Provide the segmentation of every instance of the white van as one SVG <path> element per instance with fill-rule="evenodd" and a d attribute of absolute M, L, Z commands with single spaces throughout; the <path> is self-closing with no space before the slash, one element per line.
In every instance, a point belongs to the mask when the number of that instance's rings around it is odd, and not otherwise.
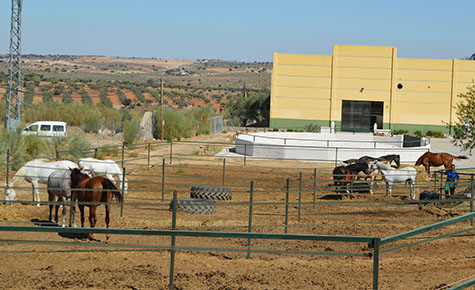
<path fill-rule="evenodd" d="M 50 137 L 61 136 L 66 136 L 67 126 L 66 122 L 56 121 L 39 121 L 31 124 L 22 129 L 22 135 L 34 135 Z"/>

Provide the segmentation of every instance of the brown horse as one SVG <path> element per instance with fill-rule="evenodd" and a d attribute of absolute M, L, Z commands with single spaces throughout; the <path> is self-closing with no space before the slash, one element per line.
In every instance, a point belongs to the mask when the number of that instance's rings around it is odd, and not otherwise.
<path fill-rule="evenodd" d="M 334 168 L 333 173 L 333 179 L 336 190 L 339 192 L 343 186 L 346 186 L 346 190 L 347 194 L 350 194 L 350 189 L 353 184 L 356 177 L 359 172 L 363 172 L 367 175 L 371 174 L 370 173 L 369 168 L 367 164 L 360 163 L 357 163 L 346 166 L 339 166 Z"/>
<path fill-rule="evenodd" d="M 94 228 L 97 221 L 96 214 L 96 210 L 100 203 L 105 203 L 106 213 L 105 221 L 106 223 L 106 227 L 109 228 L 110 216 L 110 203 L 114 194 L 118 202 L 122 202 L 123 198 L 119 190 L 108 178 L 101 176 L 97 176 L 92 178 L 80 171 L 82 169 L 74 168 L 75 169 L 70 169 L 71 187 L 74 194 L 79 203 L 78 205 L 81 215 L 81 226 L 84 227 L 84 206 L 89 206 L 89 217 L 90 227 Z M 92 240 L 94 235 L 90 232 L 88 239 Z M 98 204 L 84 204 L 84 202 L 96 203 Z M 107 241 L 109 238 L 109 234 L 106 235 Z"/>
<path fill-rule="evenodd" d="M 425 169 L 429 176 L 430 174 L 430 167 L 432 166 L 436 167 L 444 165 L 445 169 L 449 169 L 452 164 L 454 159 L 469 159 L 465 156 L 456 156 L 449 153 L 438 153 L 426 152 L 416 161 L 415 166 L 419 166 L 422 165 L 426 168 Z"/>

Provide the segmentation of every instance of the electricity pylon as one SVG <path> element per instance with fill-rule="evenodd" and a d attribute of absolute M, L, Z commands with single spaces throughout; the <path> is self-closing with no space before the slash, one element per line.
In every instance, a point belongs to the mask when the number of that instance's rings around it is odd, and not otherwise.
<path fill-rule="evenodd" d="M 12 0 L 11 26 L 10 35 L 10 50 L 9 61 L 8 84 L 6 103 L 6 109 L 5 128 L 11 131 L 16 129 L 20 122 L 20 103 L 21 105 L 23 95 L 22 90 L 21 58 L 21 20 L 22 0 Z"/>

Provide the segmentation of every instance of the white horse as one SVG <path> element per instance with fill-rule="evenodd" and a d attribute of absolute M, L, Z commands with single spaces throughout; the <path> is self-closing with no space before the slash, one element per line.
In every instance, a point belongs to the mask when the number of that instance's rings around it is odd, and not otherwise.
<path fill-rule="evenodd" d="M 62 169 L 77 168 L 78 166 L 73 162 L 66 160 L 51 162 L 49 162 L 45 159 L 36 159 L 28 162 L 18 170 L 12 179 L 7 186 L 5 190 L 5 199 L 8 201 L 12 201 L 16 198 L 16 193 L 13 187 L 17 187 L 21 182 L 25 180 L 32 184 L 33 198 L 33 202 L 35 202 L 37 206 L 40 206 L 40 198 L 39 194 L 38 183 L 47 184 L 49 175 L 55 170 Z"/>
<path fill-rule="evenodd" d="M 392 188 L 392 184 L 395 183 L 410 182 L 410 198 L 414 200 L 415 198 L 415 183 L 417 175 L 417 170 L 412 167 L 407 167 L 399 169 L 395 169 L 387 165 L 377 161 L 376 161 L 371 165 L 370 172 L 372 172 L 378 169 L 381 172 L 386 183 L 386 196 L 391 196 Z"/>
<path fill-rule="evenodd" d="M 114 160 L 103 160 L 92 158 L 81 158 L 79 161 L 79 166 L 82 167 L 84 172 L 90 175 L 102 175 L 106 177 L 113 182 L 115 182 L 114 175 L 119 179 L 120 186 L 120 190 L 123 191 L 123 195 L 127 195 L 128 185 L 128 181 L 123 174 L 121 169 Z"/>
<path fill-rule="evenodd" d="M 63 208 L 62 213 L 63 217 L 62 222 L 62 227 L 65 227 L 66 206 L 65 203 L 69 197 L 71 199 L 71 172 L 68 170 L 55 170 L 49 175 L 47 184 L 48 198 L 50 203 L 49 206 L 49 222 L 52 222 L 52 210 L 53 206 L 52 202 L 54 202 L 56 195 L 58 198 L 58 203 L 61 199 L 61 203 Z M 72 222 L 74 227 L 76 227 L 74 211 L 74 206 L 71 202 L 70 209 L 72 213 L 73 220 Z M 58 224 L 58 214 L 59 204 L 56 204 L 55 211 L 55 220 Z M 71 220 L 70 225 L 71 227 Z"/>

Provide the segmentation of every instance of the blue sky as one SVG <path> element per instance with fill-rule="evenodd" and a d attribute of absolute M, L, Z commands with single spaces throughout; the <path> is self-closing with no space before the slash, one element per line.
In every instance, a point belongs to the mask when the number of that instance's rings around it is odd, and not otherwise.
<path fill-rule="evenodd" d="M 22 18 L 22 53 L 146 57 L 188 59 L 217 59 L 247 61 L 272 61 L 273 52 L 331 55 L 333 44 L 398 46 L 398 56 L 412 58 L 438 58 L 447 59 L 468 57 L 475 52 L 475 38 L 473 34 L 475 26 L 475 1 L 417 1 L 388 1 L 384 0 L 374 1 L 330 1 L 230 0 L 212 1 L 94 0 L 24 0 Z M 11 0 L 0 0 L 0 54 L 9 53 Z"/>

